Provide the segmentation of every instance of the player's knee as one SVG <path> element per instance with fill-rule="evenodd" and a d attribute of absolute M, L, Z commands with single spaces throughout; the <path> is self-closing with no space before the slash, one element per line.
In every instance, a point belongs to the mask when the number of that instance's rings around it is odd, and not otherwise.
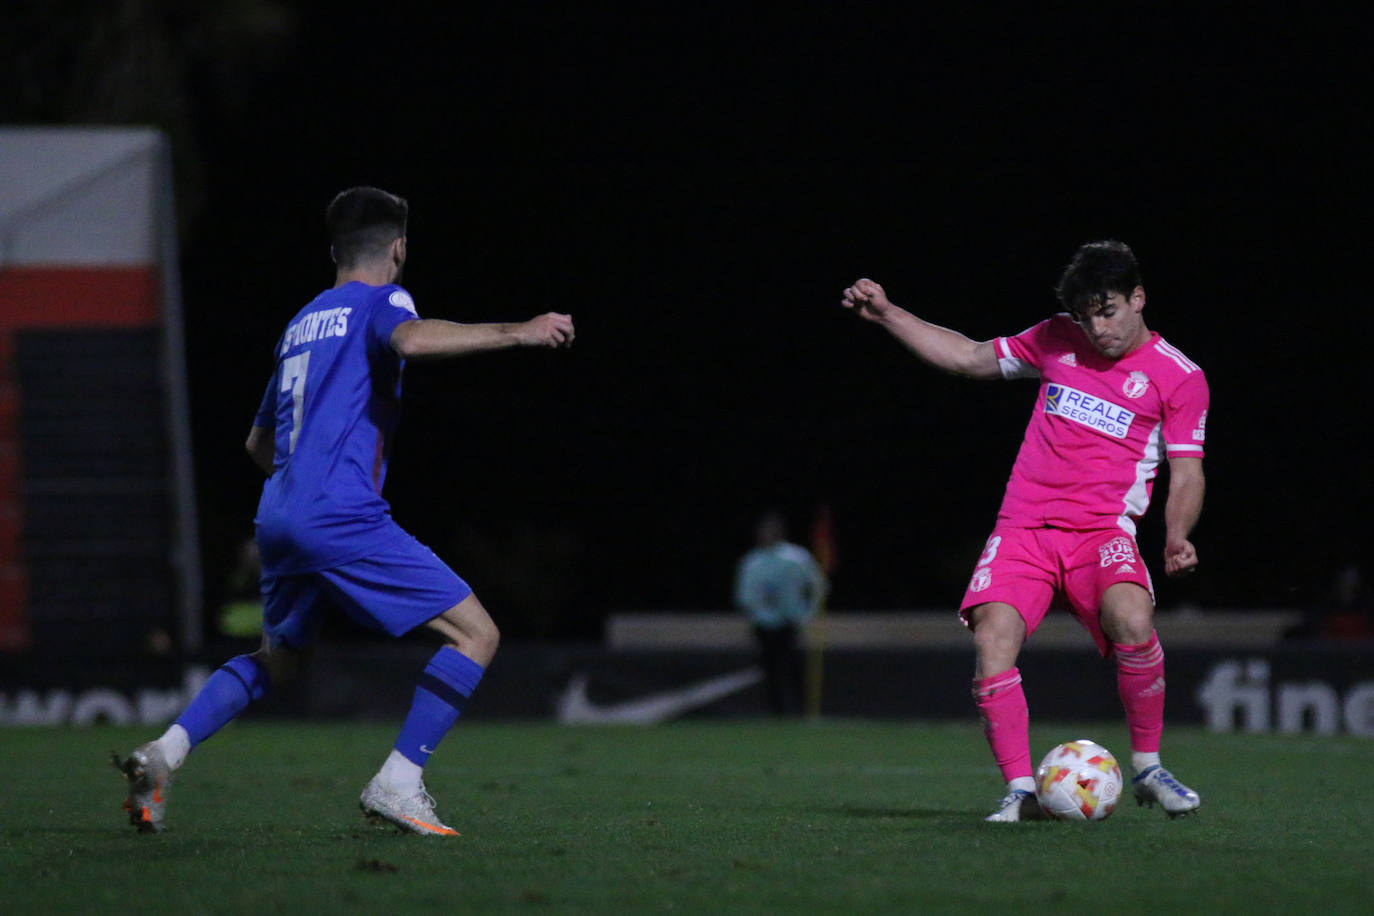
<path fill-rule="evenodd" d="M 443 635 L 445 644 L 485 667 L 495 655 L 500 641 L 500 632 L 494 623 L 487 617 L 483 619 L 473 619 L 465 620 L 461 627 L 434 627 Z"/>
<path fill-rule="evenodd" d="M 1154 607 L 1149 595 L 1144 589 L 1129 583 L 1123 583 L 1110 588 L 1104 596 L 1101 614 L 1101 625 L 1104 633 L 1115 643 L 1129 645 L 1141 644 L 1149 640 L 1154 629 Z"/>
<path fill-rule="evenodd" d="M 425 624 L 441 636 L 445 644 L 467 656 L 484 667 L 494 655 L 499 644 L 500 634 L 493 620 L 473 594 L 466 599 Z"/>
<path fill-rule="evenodd" d="M 1110 622 L 1104 619 L 1102 629 L 1111 641 L 1119 645 L 1140 645 L 1149 641 L 1154 631 L 1152 613 L 1119 614 Z"/>
<path fill-rule="evenodd" d="M 969 616 L 976 651 L 980 660 L 995 667 L 1001 666 L 998 670 L 1013 665 L 1025 637 L 1025 625 L 1015 609 L 1005 605 L 989 604 L 973 609 Z"/>
<path fill-rule="evenodd" d="M 490 659 L 496 652 L 500 642 L 500 633 L 498 628 L 489 617 L 487 619 L 478 623 L 469 634 L 473 644 L 473 651 Z"/>
<path fill-rule="evenodd" d="M 1014 665 L 1022 640 L 1013 637 L 1009 630 L 995 630 L 991 627 L 985 627 L 974 631 L 974 641 L 977 657 L 984 663 L 980 666 L 994 673 Z"/>

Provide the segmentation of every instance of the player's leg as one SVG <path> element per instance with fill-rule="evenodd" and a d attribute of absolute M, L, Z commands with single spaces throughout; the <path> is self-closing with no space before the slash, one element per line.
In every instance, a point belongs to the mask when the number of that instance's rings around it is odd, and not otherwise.
<path fill-rule="evenodd" d="M 1013 821 L 1041 815 L 1034 793 L 1034 779 L 1029 747 L 1029 715 L 1017 662 L 1022 644 L 1044 618 L 1057 586 L 1058 562 L 1046 552 L 1051 547 L 1040 530 L 998 528 L 987 542 L 962 600 L 960 617 L 973 632 L 976 656 L 972 693 L 993 756 L 1006 782 L 1006 794 L 988 821 Z"/>
<path fill-rule="evenodd" d="M 142 832 L 158 832 L 164 828 L 166 800 L 173 774 L 182 766 L 191 750 L 214 734 L 254 702 L 262 698 L 273 685 L 281 686 L 293 679 L 300 669 L 305 648 L 313 638 L 322 609 L 323 595 L 307 576 L 265 578 L 263 583 L 264 613 L 264 637 L 259 650 L 230 659 L 210 676 L 193 699 L 162 736 L 135 749 L 120 765 L 130 787 L 124 806 L 132 824 Z"/>
<path fill-rule="evenodd" d="M 470 594 L 458 604 L 428 622 L 426 626 L 440 635 L 445 643 L 429 661 L 416 688 L 413 702 L 393 751 L 393 756 L 400 756 L 421 770 L 444 736 L 455 723 L 481 679 L 499 644 L 499 630 L 475 594 Z M 419 781 L 418 769 L 413 774 L 415 783 Z"/>
<path fill-rule="evenodd" d="M 434 812 L 434 803 L 423 783 L 423 769 L 445 735 L 455 724 L 496 651 L 500 633 L 477 597 L 470 593 L 461 602 L 425 624 L 442 637 L 445 643 L 427 663 L 415 689 L 412 704 L 391 752 L 364 791 L 359 803 L 367 815 L 380 817 L 410 831 L 427 835 L 456 836 L 457 832 L 443 823 Z"/>
<path fill-rule="evenodd" d="M 1028 706 L 1016 662 L 1026 635 L 1026 624 L 1017 609 L 1006 603 L 993 601 L 968 609 L 966 616 L 973 633 L 976 654 L 973 696 L 995 762 L 1006 781 L 1007 793 L 988 821 L 1014 821 L 1033 815 L 1034 780 L 1029 747 L 1029 723 Z"/>
<path fill-rule="evenodd" d="M 399 756 L 421 770 L 444 736 L 458 720 L 464 707 L 479 683 L 499 644 L 499 630 L 475 594 L 469 594 L 463 601 L 426 623 L 427 627 L 441 636 L 445 643 L 430 659 L 417 685 L 412 705 L 393 750 L 393 756 Z M 418 784 L 418 769 L 412 774 Z"/>
<path fill-rule="evenodd" d="M 1201 804 L 1198 794 L 1179 782 L 1161 766 L 1160 751 L 1166 688 L 1164 654 L 1153 625 L 1154 605 L 1150 593 L 1138 583 L 1116 582 L 1102 594 L 1100 620 L 1102 632 L 1111 644 L 1117 668 L 1118 688 L 1125 712 L 1131 740 L 1134 791 L 1140 804 L 1159 804 L 1172 817 L 1190 813 Z"/>
<path fill-rule="evenodd" d="M 438 819 L 422 778 L 423 768 L 445 734 L 456 721 L 499 645 L 499 633 L 492 619 L 464 581 L 426 547 L 397 527 L 392 538 L 373 554 L 328 571 L 323 575 L 336 603 L 354 619 L 398 637 L 423 625 L 443 638 L 443 645 L 428 661 L 416 685 L 411 706 L 391 752 L 363 792 L 360 802 L 365 813 L 385 819 L 407 830 L 428 835 L 458 835 Z"/>
<path fill-rule="evenodd" d="M 1163 651 L 1153 627 L 1153 603 L 1147 591 L 1133 583 L 1115 583 L 1102 596 L 1101 629 L 1112 647 L 1117 669 L 1118 687 L 1126 715 L 1134 755 L 1154 755 L 1153 763 L 1157 763 L 1162 730 L 1165 689 Z"/>

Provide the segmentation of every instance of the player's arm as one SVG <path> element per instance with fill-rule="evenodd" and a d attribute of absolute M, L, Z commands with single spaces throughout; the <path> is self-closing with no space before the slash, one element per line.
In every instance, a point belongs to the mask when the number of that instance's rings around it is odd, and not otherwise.
<path fill-rule="evenodd" d="M 574 325 L 570 315 L 549 312 L 524 322 L 463 324 L 439 319 L 421 319 L 406 321 L 396 326 L 390 337 L 391 348 L 405 360 L 433 359 L 465 355 L 520 346 L 557 348 L 570 346 L 574 338 Z"/>
<path fill-rule="evenodd" d="M 994 341 L 976 342 L 961 333 L 925 321 L 891 302 L 880 284 L 868 279 L 861 279 L 843 292 L 842 306 L 881 326 L 924 361 L 938 369 L 976 379 L 995 379 L 1001 377 Z"/>
<path fill-rule="evenodd" d="M 254 425 L 250 429 L 245 445 L 246 450 L 253 462 L 269 476 L 274 473 L 275 442 L 273 429 Z"/>
<path fill-rule="evenodd" d="M 1193 571 L 1199 563 L 1196 550 L 1188 538 L 1201 513 L 1205 489 L 1205 479 L 1202 467 L 1202 459 L 1197 457 L 1170 457 L 1169 462 L 1169 485 L 1165 511 L 1166 538 L 1165 555 L 1165 571 L 1167 575 L 1175 576 Z"/>

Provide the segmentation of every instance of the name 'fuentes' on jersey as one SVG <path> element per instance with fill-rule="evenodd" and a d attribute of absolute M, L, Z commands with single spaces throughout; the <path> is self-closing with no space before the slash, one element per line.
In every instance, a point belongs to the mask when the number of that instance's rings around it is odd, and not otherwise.
<path fill-rule="evenodd" d="M 256 520 L 264 570 L 272 574 L 293 574 L 345 563 L 374 551 L 388 526 L 390 508 L 382 496 L 392 437 L 399 418 L 402 361 L 390 347 L 391 334 L 400 323 L 419 318 L 410 295 L 398 285 L 374 287 L 356 281 L 323 292 L 291 319 L 275 349 L 277 363 L 253 424 L 274 430 L 274 472 L 264 486 Z"/>
<path fill-rule="evenodd" d="M 289 325 L 281 340 L 280 355 L 286 355 L 287 350 L 294 346 L 314 342 L 322 338 L 346 336 L 348 329 L 348 317 L 354 309 L 350 307 L 338 307 L 309 313 L 293 323 Z"/>

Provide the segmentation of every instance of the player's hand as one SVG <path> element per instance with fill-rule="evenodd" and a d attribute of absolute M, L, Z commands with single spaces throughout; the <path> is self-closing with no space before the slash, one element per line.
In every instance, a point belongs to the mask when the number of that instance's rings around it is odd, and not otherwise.
<path fill-rule="evenodd" d="M 1193 543 L 1185 539 L 1176 541 L 1172 541 L 1166 544 L 1165 553 L 1165 569 L 1166 575 L 1173 577 L 1194 573 L 1199 562 Z"/>
<path fill-rule="evenodd" d="M 857 313 L 862 317 L 871 321 L 881 321 L 894 306 L 888 299 L 882 286 L 876 282 L 866 278 L 858 279 L 851 287 L 844 290 L 841 305 Z"/>
<path fill-rule="evenodd" d="M 575 336 L 573 320 L 570 315 L 551 312 L 540 315 L 525 322 L 519 327 L 519 337 L 523 345 L 550 348 L 567 347 L 571 345 Z"/>

